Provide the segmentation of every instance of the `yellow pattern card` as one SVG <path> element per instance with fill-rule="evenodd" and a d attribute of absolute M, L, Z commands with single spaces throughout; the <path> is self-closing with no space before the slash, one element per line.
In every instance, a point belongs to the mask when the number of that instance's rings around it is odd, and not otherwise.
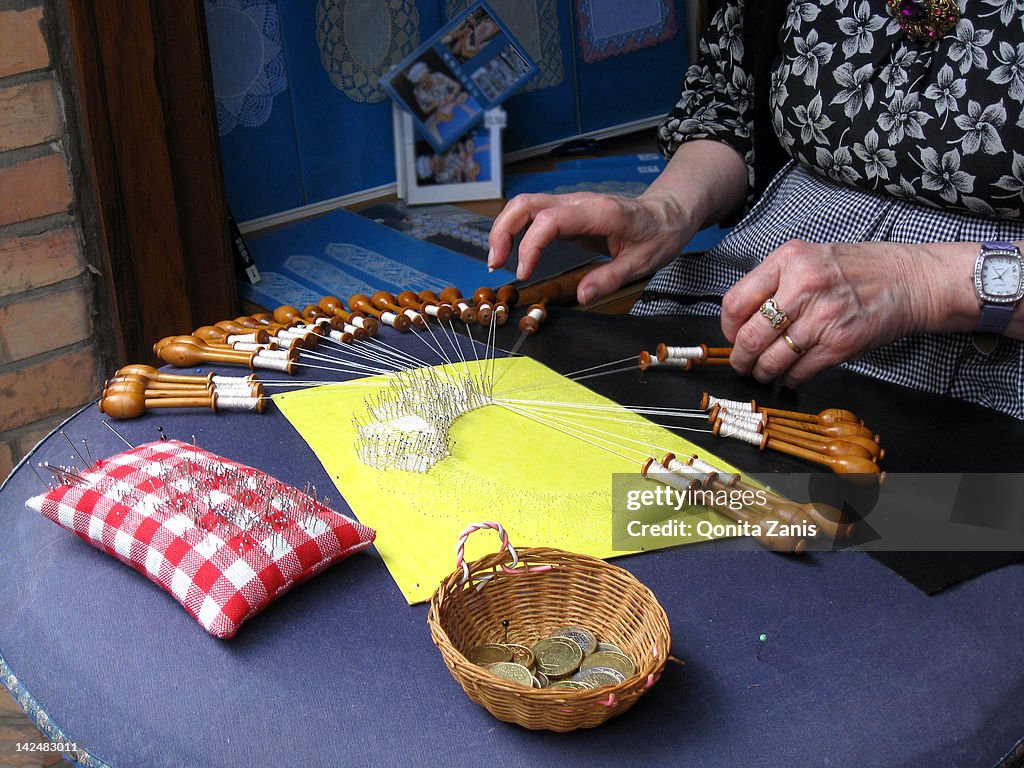
<path fill-rule="evenodd" d="M 530 359 L 518 357 L 493 360 L 494 399 L 509 405 L 490 404 L 459 416 L 450 428 L 451 454 L 424 472 L 376 469 L 362 463 L 357 455 L 354 416 L 366 410 L 364 399 L 390 382 L 383 376 L 275 395 L 274 401 L 320 459 L 338 489 L 361 522 L 378 530 L 375 544 L 400 589 L 410 604 L 428 599 L 442 579 L 455 569 L 455 549 L 460 532 L 471 523 L 487 520 L 503 524 L 514 547 L 553 547 L 604 558 L 628 553 L 612 548 L 612 483 L 615 473 L 639 474 L 645 455 L 659 459 L 669 451 L 684 457 L 698 450 L 691 443 Z M 466 556 L 471 561 L 497 549 L 498 537 L 479 535 L 468 540 Z M 473 361 L 438 367 L 439 372 L 473 373 L 482 365 Z M 711 510 L 695 513 L 691 520 L 725 521 Z M 729 465 L 718 462 L 722 469 L 736 471 Z M 692 541 L 707 540 L 694 534 Z"/>

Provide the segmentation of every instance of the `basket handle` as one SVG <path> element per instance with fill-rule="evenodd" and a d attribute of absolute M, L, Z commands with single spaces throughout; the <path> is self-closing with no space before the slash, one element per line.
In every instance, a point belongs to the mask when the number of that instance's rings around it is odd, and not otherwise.
<path fill-rule="evenodd" d="M 469 565 L 465 562 L 464 553 L 465 544 L 470 534 L 478 530 L 489 529 L 495 530 L 501 538 L 502 544 L 499 552 L 508 552 L 511 560 L 511 565 L 501 564 L 502 572 L 509 574 L 518 574 L 528 572 L 540 572 L 550 570 L 552 566 L 548 565 L 538 566 L 520 566 L 517 552 L 509 540 L 508 535 L 503 526 L 496 522 L 480 522 L 469 525 L 460 534 L 456 550 L 456 569 L 463 570 L 463 575 L 460 581 L 460 585 L 465 584 L 471 579 Z M 493 575 L 485 575 L 477 578 L 477 590 L 481 588 L 491 579 Z"/>

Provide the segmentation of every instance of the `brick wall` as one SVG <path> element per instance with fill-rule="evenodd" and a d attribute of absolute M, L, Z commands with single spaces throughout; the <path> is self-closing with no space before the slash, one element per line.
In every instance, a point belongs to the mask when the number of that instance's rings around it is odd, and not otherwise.
<path fill-rule="evenodd" d="M 45 5 L 31 0 L 0 0 L 0 481 L 8 475 L 13 465 L 56 425 L 99 393 L 101 351 L 95 329 L 93 272 L 87 265 L 69 161 L 69 145 L 62 96 L 45 34 Z"/>

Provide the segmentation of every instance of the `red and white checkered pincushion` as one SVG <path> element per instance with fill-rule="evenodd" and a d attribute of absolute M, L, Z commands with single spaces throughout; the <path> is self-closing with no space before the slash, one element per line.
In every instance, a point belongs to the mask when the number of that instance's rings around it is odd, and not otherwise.
<path fill-rule="evenodd" d="M 173 595 L 212 636 L 231 638 L 243 623 L 293 586 L 373 542 L 375 531 L 253 468 L 245 466 L 177 441 L 146 444 L 99 462 L 81 475 L 84 481 L 60 486 L 27 502 L 27 506 L 147 576 Z"/>

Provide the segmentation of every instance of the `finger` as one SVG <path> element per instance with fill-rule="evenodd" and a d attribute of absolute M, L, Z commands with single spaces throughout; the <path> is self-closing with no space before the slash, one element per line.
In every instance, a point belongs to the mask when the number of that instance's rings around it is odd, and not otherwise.
<path fill-rule="evenodd" d="M 544 204 L 539 198 L 549 196 L 531 195 L 519 195 L 508 202 L 493 222 L 489 235 L 489 250 L 487 265 L 490 269 L 498 268 L 504 265 L 511 253 L 515 237 L 531 222 L 535 211 L 540 209 Z"/>
<path fill-rule="evenodd" d="M 763 383 L 769 383 L 781 377 L 789 371 L 807 350 L 803 347 L 797 344 L 787 328 L 774 342 L 770 343 L 756 360 L 751 373 L 755 379 Z M 790 342 L 785 341 L 788 334 Z"/>
<path fill-rule="evenodd" d="M 841 361 L 840 356 L 836 355 L 834 351 L 823 345 L 815 345 L 799 358 L 786 372 L 783 380 L 786 386 L 795 388 L 809 380 L 822 371 L 835 365 Z"/>
<path fill-rule="evenodd" d="M 620 257 L 597 267 L 586 274 L 581 280 L 577 288 L 577 299 L 580 304 L 584 305 L 613 292 L 635 276 L 635 267 L 629 258 Z"/>
<path fill-rule="evenodd" d="M 529 275 L 539 260 L 543 249 L 556 239 L 567 240 L 583 236 L 606 235 L 615 228 L 620 216 L 617 208 L 611 209 L 598 195 L 567 195 L 549 197 L 560 198 L 557 204 L 537 211 L 532 222 L 519 244 L 518 254 L 519 262 L 518 279 L 523 279 Z"/>
<path fill-rule="evenodd" d="M 769 257 L 733 285 L 725 295 L 722 302 L 722 329 L 727 339 L 735 343 L 738 331 L 767 299 L 775 295 L 779 287 L 780 273 L 777 260 Z"/>
<path fill-rule="evenodd" d="M 771 320 L 762 313 L 761 309 L 768 301 L 762 300 L 735 333 L 733 341 L 733 351 L 730 357 L 730 362 L 736 371 L 744 375 L 754 373 L 755 365 L 768 348 L 777 342 L 784 342 L 782 336 L 799 316 L 803 307 L 799 298 L 795 295 L 788 299 L 784 289 L 780 289 L 780 297 L 774 300 L 775 307 L 785 313 L 787 320 L 779 327 L 773 327 Z M 781 349 L 770 358 L 771 362 L 777 365 L 780 359 Z"/>

